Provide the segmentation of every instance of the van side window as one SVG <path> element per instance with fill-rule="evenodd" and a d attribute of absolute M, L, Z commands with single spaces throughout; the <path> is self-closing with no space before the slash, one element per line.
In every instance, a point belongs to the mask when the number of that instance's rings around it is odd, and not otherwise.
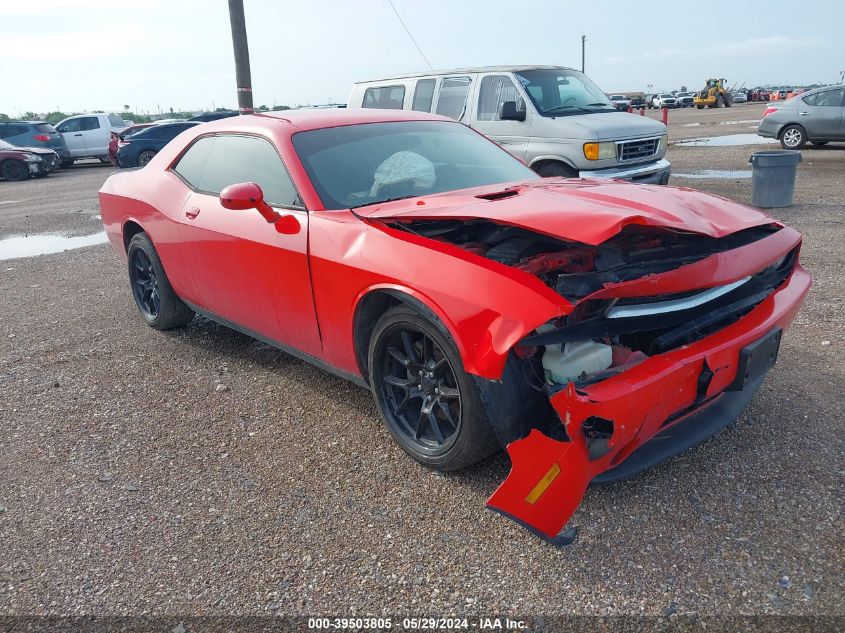
<path fill-rule="evenodd" d="M 412 106 L 412 110 L 426 112 L 430 112 L 432 104 L 435 85 L 435 79 L 422 79 L 417 82 L 414 93 Z"/>
<path fill-rule="evenodd" d="M 364 94 L 362 108 L 390 109 L 403 109 L 405 90 L 404 85 L 392 85 L 367 88 Z"/>
<path fill-rule="evenodd" d="M 80 123 L 80 131 L 86 131 L 98 129 L 101 127 L 98 117 L 83 117 L 79 119 Z"/>
<path fill-rule="evenodd" d="M 449 77 L 442 80 L 439 94 L 437 99 L 436 112 L 438 114 L 459 120 L 463 114 L 470 85 L 470 77 Z"/>
<path fill-rule="evenodd" d="M 525 110 L 525 105 L 515 86 L 509 77 L 500 75 L 487 75 L 481 80 L 477 116 L 478 121 L 500 121 L 499 114 L 502 103 L 506 101 L 514 101 L 517 105 L 517 110 Z"/>

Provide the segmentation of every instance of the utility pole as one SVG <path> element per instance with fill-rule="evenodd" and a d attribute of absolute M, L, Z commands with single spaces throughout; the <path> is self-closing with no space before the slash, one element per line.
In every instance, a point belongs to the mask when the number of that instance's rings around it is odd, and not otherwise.
<path fill-rule="evenodd" d="M 253 114 L 253 103 L 251 77 L 247 37 L 245 23 L 243 0 L 228 0 L 235 62 L 236 82 L 239 113 L 243 115 Z"/>
<path fill-rule="evenodd" d="M 583 33 L 581 39 L 582 51 L 582 55 L 581 72 L 584 73 L 585 71 L 585 47 L 586 37 Z"/>

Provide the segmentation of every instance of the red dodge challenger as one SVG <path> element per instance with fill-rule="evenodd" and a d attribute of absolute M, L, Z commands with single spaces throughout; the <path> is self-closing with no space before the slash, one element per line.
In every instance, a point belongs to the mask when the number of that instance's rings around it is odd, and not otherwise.
<path fill-rule="evenodd" d="M 542 178 L 488 139 L 451 119 L 414 112 L 367 110 L 308 110 L 227 118 L 184 131 L 141 170 L 111 175 L 99 192 L 103 221 L 113 247 L 127 259 L 131 292 L 143 319 L 157 330 L 183 326 L 199 313 L 371 389 L 386 427 L 403 450 L 419 462 L 443 471 L 465 468 L 506 446 L 512 462 L 511 472 L 489 500 L 489 506 L 558 545 L 569 543 L 575 531 L 564 527 L 590 485 L 626 478 L 698 443 L 736 419 L 775 362 L 782 332 L 795 317 L 812 281 L 799 262 L 800 234 L 756 210 L 695 190 L 607 181 Z"/>

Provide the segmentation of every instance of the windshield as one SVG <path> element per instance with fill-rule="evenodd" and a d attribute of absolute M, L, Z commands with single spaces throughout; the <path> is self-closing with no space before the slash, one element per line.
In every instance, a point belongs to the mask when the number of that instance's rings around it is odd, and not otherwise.
<path fill-rule="evenodd" d="M 585 75 L 577 71 L 562 69 L 539 69 L 516 72 L 515 75 L 522 84 L 540 114 L 547 116 L 556 116 L 607 111 L 611 109 L 615 111 L 615 107 L 601 90 Z"/>
<path fill-rule="evenodd" d="M 413 121 L 361 124 L 299 132 L 292 137 L 293 144 L 313 185 L 327 209 L 353 208 L 393 200 L 499 183 L 539 179 L 538 175 L 498 146 L 460 123 L 437 121 Z"/>

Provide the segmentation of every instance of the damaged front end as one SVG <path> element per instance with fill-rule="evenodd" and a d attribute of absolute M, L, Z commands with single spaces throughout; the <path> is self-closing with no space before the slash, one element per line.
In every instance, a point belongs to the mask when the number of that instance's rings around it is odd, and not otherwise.
<path fill-rule="evenodd" d="M 511 472 L 487 504 L 559 546 L 571 542 L 573 531 L 562 531 L 591 482 L 604 483 L 631 476 L 698 443 L 733 421 L 749 402 L 776 358 L 781 334 L 795 316 L 810 286 L 810 277 L 798 263 L 800 234 L 777 223 L 763 223 L 717 237 L 656 226 L 629 225 L 598 245 L 579 243 L 488 220 L 406 219 L 388 222 L 393 228 L 437 240 L 533 276 L 565 298 L 571 307 L 567 314 L 536 329 L 511 349 L 500 381 L 475 378 L 487 412 L 502 445 L 506 446 L 512 462 Z"/>

